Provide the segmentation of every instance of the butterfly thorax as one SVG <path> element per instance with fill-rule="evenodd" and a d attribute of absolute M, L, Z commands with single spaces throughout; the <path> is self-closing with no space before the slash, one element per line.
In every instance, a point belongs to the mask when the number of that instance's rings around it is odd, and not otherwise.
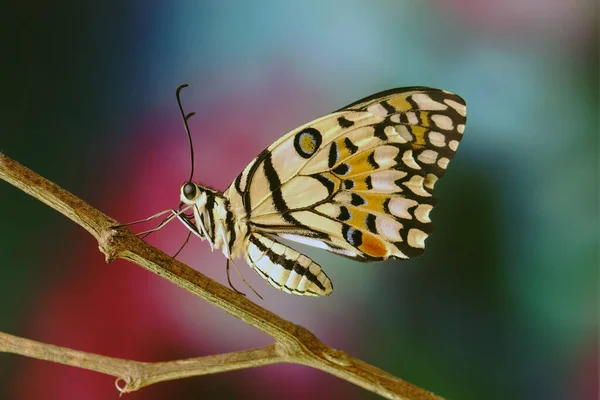
<path fill-rule="evenodd" d="M 193 216 L 193 221 L 187 216 L 188 225 L 193 232 L 202 239 L 209 241 L 212 249 L 221 249 L 226 258 L 230 259 L 239 256 L 244 250 L 243 245 L 247 230 L 247 225 L 236 218 L 234 213 L 232 212 L 229 200 L 220 192 L 206 187 L 189 182 L 181 187 L 181 200 L 184 205 L 189 207 Z"/>

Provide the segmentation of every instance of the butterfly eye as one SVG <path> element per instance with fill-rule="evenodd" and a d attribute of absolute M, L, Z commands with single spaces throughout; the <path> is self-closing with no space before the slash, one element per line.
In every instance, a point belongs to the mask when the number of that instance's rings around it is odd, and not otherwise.
<path fill-rule="evenodd" d="M 193 200 L 196 195 L 196 185 L 190 182 L 187 182 L 183 187 L 183 193 L 185 197 L 189 200 Z"/>

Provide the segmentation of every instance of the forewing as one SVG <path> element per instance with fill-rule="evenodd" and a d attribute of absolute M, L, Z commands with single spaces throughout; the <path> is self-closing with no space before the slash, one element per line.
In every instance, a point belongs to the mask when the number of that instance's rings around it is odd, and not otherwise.
<path fill-rule="evenodd" d="M 270 233 L 365 261 L 419 256 L 424 250 L 424 242 L 431 230 L 429 214 L 435 203 L 433 188 L 436 181 L 443 175 L 461 140 L 466 120 L 466 108 L 464 100 L 455 94 L 437 89 L 414 87 L 386 91 L 368 97 L 303 126 L 285 135 L 258 156 L 233 183 L 226 193 L 237 210 L 246 214 L 251 230 Z"/>

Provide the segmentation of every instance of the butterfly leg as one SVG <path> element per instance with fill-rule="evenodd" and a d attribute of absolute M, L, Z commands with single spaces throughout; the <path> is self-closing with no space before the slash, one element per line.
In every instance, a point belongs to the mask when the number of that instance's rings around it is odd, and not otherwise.
<path fill-rule="evenodd" d="M 113 226 L 112 228 L 116 229 L 119 228 L 133 225 L 145 222 L 147 222 L 159 217 L 168 213 L 174 212 L 174 210 L 173 209 L 169 209 L 160 212 L 144 219 L 142 219 L 123 224 Z"/>
<path fill-rule="evenodd" d="M 176 258 L 183 249 L 187 244 L 188 243 L 192 233 L 192 231 L 189 231 L 184 242 L 180 247 L 178 251 L 171 257 Z"/>
<path fill-rule="evenodd" d="M 332 292 L 333 288 L 330 280 L 322 270 L 320 266 L 309 258 L 293 249 L 268 237 L 254 232 L 248 238 L 247 243 L 246 261 L 258 274 L 269 282 L 274 287 L 287 293 L 299 295 L 317 296 L 328 295 Z"/>
<path fill-rule="evenodd" d="M 239 291 L 233 286 L 229 276 L 229 262 L 230 260 L 233 265 L 235 270 L 238 275 L 246 285 L 247 286 L 262 300 L 264 300 L 264 298 L 247 282 L 237 267 L 234 261 L 230 259 L 227 259 L 227 274 L 228 282 L 234 291 L 238 292 L 244 296 L 246 296 L 245 294 Z"/>

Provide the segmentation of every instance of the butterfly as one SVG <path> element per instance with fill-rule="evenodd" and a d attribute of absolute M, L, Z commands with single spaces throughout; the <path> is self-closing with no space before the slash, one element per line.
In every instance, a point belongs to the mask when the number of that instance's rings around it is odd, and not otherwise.
<path fill-rule="evenodd" d="M 319 248 L 364 262 L 417 257 L 423 253 L 426 239 L 432 231 L 430 213 L 436 203 L 433 193 L 434 184 L 444 175 L 462 137 L 466 121 L 466 104 L 462 98 L 448 91 L 424 87 L 407 87 L 384 91 L 362 99 L 293 130 L 276 141 L 251 161 L 224 193 L 193 182 L 193 147 L 192 152 L 192 174 L 187 182 L 180 187 L 180 211 L 171 210 L 193 234 L 209 242 L 211 249 L 220 249 L 228 261 L 240 257 L 272 286 L 287 293 L 312 296 L 328 295 L 333 291 L 332 283 L 320 266 L 308 257 L 281 242 L 281 238 Z M 179 90 L 188 85 L 182 85 L 176 93 L 191 145 L 187 121 L 194 113 L 185 115 L 179 101 Z"/>

